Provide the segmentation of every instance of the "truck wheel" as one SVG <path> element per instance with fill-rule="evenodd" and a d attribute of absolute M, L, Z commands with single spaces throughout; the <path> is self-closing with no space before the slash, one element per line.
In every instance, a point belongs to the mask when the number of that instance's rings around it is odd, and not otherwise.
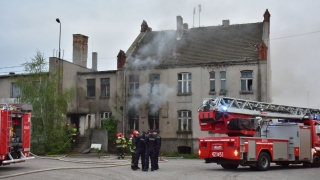
<path fill-rule="evenodd" d="M 270 165 L 270 156 L 265 152 L 261 152 L 258 159 L 257 166 L 258 170 L 263 171 L 267 171 L 269 169 Z"/>
<path fill-rule="evenodd" d="M 312 167 L 320 167 L 320 160 L 319 156 L 314 156 L 313 159 Z"/>
<path fill-rule="evenodd" d="M 221 166 L 225 169 L 237 169 L 239 165 L 240 164 L 221 164 Z"/>

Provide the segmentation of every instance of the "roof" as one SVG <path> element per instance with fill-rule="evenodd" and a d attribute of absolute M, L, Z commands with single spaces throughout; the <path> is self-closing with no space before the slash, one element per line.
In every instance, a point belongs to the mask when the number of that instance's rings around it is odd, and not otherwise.
<path fill-rule="evenodd" d="M 263 27 L 263 22 L 258 23 L 242 24 L 223 26 L 215 26 L 194 28 L 185 30 L 180 40 L 177 40 L 176 30 L 156 31 L 147 31 L 139 43 L 133 51 L 131 55 L 127 60 L 127 65 L 135 67 L 154 66 L 190 65 L 202 63 L 204 64 L 218 62 L 245 60 L 244 59 L 254 60 L 258 59 L 258 53 L 257 48 L 262 41 Z"/>

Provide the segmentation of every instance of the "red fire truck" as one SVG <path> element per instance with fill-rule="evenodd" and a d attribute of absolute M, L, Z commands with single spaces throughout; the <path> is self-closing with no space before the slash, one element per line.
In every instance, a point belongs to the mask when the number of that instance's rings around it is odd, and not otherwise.
<path fill-rule="evenodd" d="M 32 159 L 35 157 L 29 157 L 30 149 L 30 129 L 31 117 L 32 105 L 28 104 L 0 104 L 0 115 L 1 113 L 0 120 L 0 165 L 7 165 L 12 163 L 16 163 L 23 162 L 28 159 Z"/>
<path fill-rule="evenodd" d="M 244 166 L 249 166 L 251 169 L 265 171 L 269 169 L 271 163 L 276 163 L 277 165 L 288 166 L 291 164 L 302 164 L 305 166 L 320 167 L 320 124 L 319 117 L 320 109 L 315 109 L 289 106 L 225 97 L 218 97 L 214 99 L 205 98 L 198 110 L 198 116 L 200 127 L 202 131 L 209 131 L 210 137 L 200 137 L 198 142 L 199 144 L 199 157 L 205 160 L 206 163 L 215 163 L 219 164 L 225 169 L 236 169 L 239 165 Z"/>

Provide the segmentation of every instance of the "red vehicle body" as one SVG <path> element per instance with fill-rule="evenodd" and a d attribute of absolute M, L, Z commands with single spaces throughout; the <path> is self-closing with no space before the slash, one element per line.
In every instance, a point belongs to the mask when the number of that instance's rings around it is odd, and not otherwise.
<path fill-rule="evenodd" d="M 0 104 L 0 147 L 0 165 L 7 165 L 13 163 L 23 162 L 28 159 L 32 159 L 35 157 L 29 157 L 30 149 L 30 133 L 31 117 L 32 105 L 28 104 Z"/>
<path fill-rule="evenodd" d="M 293 164 L 302 164 L 306 166 L 320 167 L 320 121 L 318 120 L 320 109 L 313 109 L 279 105 L 267 103 L 224 97 L 218 97 L 215 99 L 205 99 L 203 103 L 198 110 L 198 115 L 200 127 L 202 131 L 211 131 L 212 133 L 219 134 L 219 137 L 199 137 L 199 157 L 204 159 L 206 163 L 215 163 L 219 164 L 225 169 L 236 169 L 239 165 L 244 166 L 248 166 L 252 169 L 261 170 L 268 170 L 271 162 L 279 165 L 286 166 Z"/>

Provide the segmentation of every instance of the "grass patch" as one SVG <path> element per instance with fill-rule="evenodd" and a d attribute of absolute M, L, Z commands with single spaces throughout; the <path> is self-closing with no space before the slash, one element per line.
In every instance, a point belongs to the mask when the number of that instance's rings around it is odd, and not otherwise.
<path fill-rule="evenodd" d="M 176 157 L 190 159 L 199 159 L 199 157 L 197 153 L 191 154 L 186 154 L 178 153 L 174 152 L 176 153 L 160 153 L 160 156 L 163 157 Z"/>

